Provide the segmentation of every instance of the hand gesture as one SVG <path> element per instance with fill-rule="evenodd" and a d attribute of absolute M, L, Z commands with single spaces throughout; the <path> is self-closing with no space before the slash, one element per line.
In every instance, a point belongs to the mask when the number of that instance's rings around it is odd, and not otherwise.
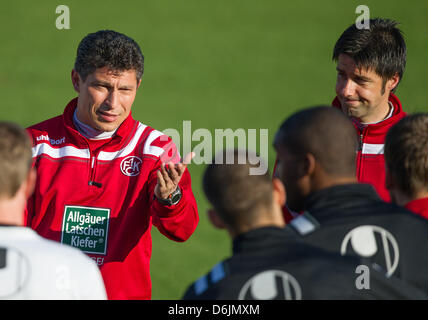
<path fill-rule="evenodd" d="M 182 176 L 184 172 L 191 160 L 195 155 L 192 151 L 191 153 L 187 154 L 183 162 L 176 164 L 170 161 L 166 164 L 162 163 L 160 168 L 157 172 L 157 183 L 155 187 L 154 193 L 157 198 L 163 200 L 167 199 L 169 195 L 175 191 Z"/>

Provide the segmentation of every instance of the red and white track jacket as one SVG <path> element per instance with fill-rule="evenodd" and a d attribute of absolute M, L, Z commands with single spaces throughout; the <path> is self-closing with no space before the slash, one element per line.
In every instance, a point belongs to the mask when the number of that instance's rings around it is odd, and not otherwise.
<path fill-rule="evenodd" d="M 359 148 L 356 161 L 357 171 L 357 178 L 360 183 L 367 183 L 373 185 L 380 197 L 385 201 L 390 202 L 390 196 L 385 184 L 385 171 L 384 148 L 384 143 L 388 130 L 399 121 L 407 115 L 403 110 L 400 100 L 392 92 L 389 97 L 389 101 L 393 104 L 394 108 L 393 116 L 379 123 L 367 125 L 364 129 L 361 129 L 357 121 L 353 120 L 354 127 L 357 131 L 359 138 Z M 292 212 L 285 206 L 283 209 L 283 214 L 286 224 L 300 214 Z M 332 103 L 333 106 L 341 109 L 340 102 L 336 96 Z M 274 174 L 275 172 L 277 163 L 275 161 Z"/>
<path fill-rule="evenodd" d="M 33 139 L 33 161 L 38 174 L 35 192 L 27 203 L 26 225 L 31 227 L 44 237 L 81 249 L 97 262 L 102 273 L 109 299 L 151 299 L 150 262 L 152 246 L 150 231 L 152 223 L 167 237 L 175 241 L 186 241 L 194 231 L 198 222 L 197 206 L 191 187 L 191 179 L 187 168 L 179 184 L 183 195 L 179 203 L 170 207 L 161 205 L 154 197 L 154 189 L 157 182 L 156 172 L 159 168 L 162 161 L 169 159 L 176 163 L 180 160 L 175 145 L 169 137 L 133 119 L 130 114 L 110 140 L 90 140 L 81 135 L 74 126 L 72 119 L 77 103 L 77 97 L 66 106 L 64 114 L 35 125 L 27 129 Z"/>
<path fill-rule="evenodd" d="M 387 132 L 394 125 L 407 115 L 403 110 L 400 101 L 392 92 L 389 97 L 389 101 L 393 104 L 394 108 L 393 116 L 376 124 L 369 124 L 361 130 L 358 121 L 353 119 L 353 123 L 359 137 L 359 149 L 357 155 L 357 178 L 360 183 L 367 183 L 373 185 L 381 199 L 388 202 L 390 201 L 390 196 L 385 184 L 385 171 L 384 148 L 384 144 Z M 341 107 L 337 96 L 333 101 L 332 105 L 340 109 Z"/>

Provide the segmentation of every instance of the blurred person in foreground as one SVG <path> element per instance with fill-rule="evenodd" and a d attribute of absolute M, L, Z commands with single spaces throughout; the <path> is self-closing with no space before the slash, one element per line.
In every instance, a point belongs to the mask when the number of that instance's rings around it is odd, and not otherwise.
<path fill-rule="evenodd" d="M 106 294 L 102 278 L 97 266 L 94 262 L 79 250 L 42 238 L 33 230 L 24 226 L 24 212 L 27 199 L 33 192 L 37 173 L 32 168 L 31 142 L 26 132 L 16 124 L 5 122 L 0 122 L 0 299 L 106 299 Z"/>
<path fill-rule="evenodd" d="M 191 300 L 207 299 L 256 300 L 343 299 L 378 299 L 427 298 L 421 292 L 396 279 L 388 280 L 383 274 L 373 270 L 369 271 L 370 290 L 358 290 L 356 283 L 357 279 L 356 268 L 364 263 L 356 257 L 342 257 L 336 253 L 330 253 L 304 243 L 294 235 L 287 234 L 284 229 L 281 207 L 286 202 L 286 194 L 282 183 L 277 179 L 272 180 L 268 173 L 261 175 L 251 175 L 251 157 L 256 155 L 242 150 L 230 150 L 217 154 L 215 161 L 225 154 L 226 159 L 233 159 L 233 164 L 209 164 L 203 176 L 203 188 L 207 197 L 213 208 L 207 211 L 209 218 L 214 227 L 226 229 L 232 241 L 233 253 L 231 257 L 219 263 L 207 274 L 200 278 L 188 288 L 182 299 Z"/>
<path fill-rule="evenodd" d="M 428 249 L 420 244 L 428 242 L 428 221 L 394 204 L 387 203 L 380 199 L 372 185 L 357 182 L 355 175 L 356 167 L 355 161 L 358 142 L 354 127 L 348 117 L 338 110 L 329 106 L 319 106 L 306 109 L 296 113 L 285 120 L 276 134 L 274 142 L 278 160 L 277 168 L 279 177 L 284 184 L 287 191 L 287 199 L 290 209 L 305 212 L 290 222 L 286 228 L 289 233 L 299 235 L 304 242 L 333 252 L 367 258 L 373 268 L 382 272 L 389 278 L 396 277 L 428 292 L 428 275 L 425 271 L 428 264 Z"/>
<path fill-rule="evenodd" d="M 393 202 L 423 217 L 428 219 L 428 114 L 424 113 L 407 116 L 390 129 L 387 135 L 385 142 L 386 180 L 386 186 L 390 193 Z"/>

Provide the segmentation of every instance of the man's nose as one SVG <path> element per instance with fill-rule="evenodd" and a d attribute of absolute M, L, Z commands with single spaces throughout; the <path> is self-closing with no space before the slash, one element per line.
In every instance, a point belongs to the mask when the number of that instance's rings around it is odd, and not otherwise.
<path fill-rule="evenodd" d="M 108 109 L 113 109 L 115 108 L 117 103 L 118 103 L 118 95 L 117 90 L 113 89 L 111 89 L 107 97 L 104 102 L 104 105 L 108 107 L 110 108 Z"/>
<path fill-rule="evenodd" d="M 341 88 L 341 92 L 342 96 L 347 97 L 355 97 L 355 91 L 356 87 L 354 81 L 351 80 L 353 79 L 346 79 L 345 81 L 344 79 Z"/>

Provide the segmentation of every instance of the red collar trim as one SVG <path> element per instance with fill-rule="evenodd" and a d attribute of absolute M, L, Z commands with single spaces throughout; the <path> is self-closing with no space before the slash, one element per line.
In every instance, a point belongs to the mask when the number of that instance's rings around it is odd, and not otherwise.
<path fill-rule="evenodd" d="M 422 198 L 413 200 L 409 202 L 405 205 L 405 208 L 413 212 L 421 214 L 421 213 L 426 212 L 427 212 L 428 215 L 428 197 L 424 198 Z"/>

